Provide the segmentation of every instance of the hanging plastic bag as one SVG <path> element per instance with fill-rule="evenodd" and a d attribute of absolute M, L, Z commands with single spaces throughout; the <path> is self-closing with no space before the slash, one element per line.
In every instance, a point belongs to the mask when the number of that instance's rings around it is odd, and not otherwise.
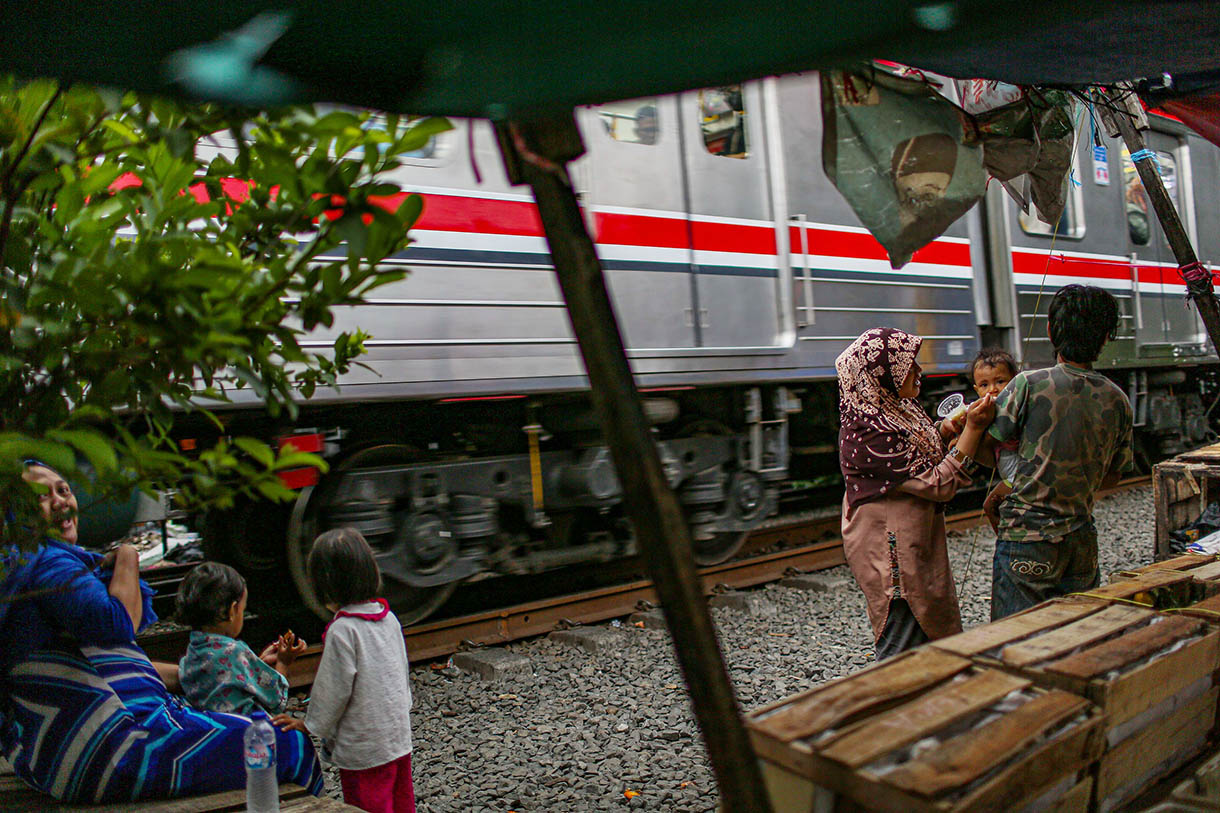
<path fill-rule="evenodd" d="M 865 225 L 886 250 L 895 269 L 908 262 L 915 251 L 935 239 L 983 196 L 986 179 L 980 146 L 965 143 L 968 133 L 961 110 L 923 81 L 896 77 L 880 71 L 867 69 L 860 72 L 836 71 L 822 73 L 823 139 L 823 163 L 826 174 Z"/>

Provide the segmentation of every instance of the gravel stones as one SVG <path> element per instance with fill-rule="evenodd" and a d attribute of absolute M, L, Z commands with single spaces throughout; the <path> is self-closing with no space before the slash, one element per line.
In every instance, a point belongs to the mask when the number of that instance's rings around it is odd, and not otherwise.
<path fill-rule="evenodd" d="M 539 811 L 553 813 L 627 810 L 714 811 L 719 799 L 667 631 L 627 624 L 621 628 L 583 627 L 566 633 L 610 629 L 606 645 L 592 653 L 546 636 L 496 650 L 527 658 L 530 668 L 489 683 L 470 673 L 422 665 L 412 670 L 415 789 L 420 813 Z M 743 712 L 858 670 L 872 661 L 872 638 L 863 598 L 845 566 L 822 572 L 827 589 L 816 591 L 771 585 L 748 593 L 773 608 L 772 614 L 750 614 L 724 608 L 712 609 L 722 648 Z M 1148 486 L 1102 499 L 1096 509 L 1103 580 L 1114 571 L 1151 562 L 1153 549 L 1152 489 Z M 949 534 L 950 557 L 957 583 L 964 623 L 968 627 L 987 621 L 994 534 L 985 527 Z M 331 776 L 327 789 L 338 795 L 337 776 Z"/>

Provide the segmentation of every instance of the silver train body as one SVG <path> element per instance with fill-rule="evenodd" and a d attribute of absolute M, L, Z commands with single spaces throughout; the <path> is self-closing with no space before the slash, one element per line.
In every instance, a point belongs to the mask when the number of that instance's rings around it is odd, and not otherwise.
<path fill-rule="evenodd" d="M 1069 205 L 1057 234 L 1022 214 L 996 183 L 979 206 L 897 271 L 822 173 L 819 80 L 810 74 L 577 111 L 588 154 L 572 166 L 572 176 L 603 263 L 637 383 L 644 393 L 671 481 L 688 510 L 701 562 L 725 559 L 747 532 L 770 516 L 792 481 L 822 482 L 837 469 L 834 359 L 863 329 L 886 324 L 921 335 L 927 397 L 969 389 L 962 375 L 981 346 L 1006 346 L 1027 368 L 1051 364 L 1045 309 L 1058 287 L 1075 281 L 1103 286 L 1119 299 L 1123 324 L 1099 364 L 1131 397 L 1148 457 L 1202 441 L 1209 433 L 1206 409 L 1215 395 L 1215 362 L 1163 236 L 1147 208 L 1119 143 L 1104 136 L 1097 151 L 1083 110 Z M 619 487 L 586 398 L 587 384 L 529 190 L 508 185 L 488 122 L 459 120 L 398 178 L 406 189 L 423 193 L 426 205 L 409 251 L 391 261 L 411 272 L 365 305 L 338 311 L 333 331 L 311 335 L 306 343 L 325 348 L 338 330 L 360 327 L 372 334 L 363 367 L 304 405 L 298 426 L 267 425 L 258 410 L 236 408 L 229 414 L 232 430 L 317 437 L 332 466 L 284 515 L 257 505 L 210 523 L 212 548 L 250 571 L 288 571 L 311 604 L 303 560 L 314 533 L 351 524 L 368 536 L 407 619 L 425 617 L 462 581 L 626 556 L 634 548 L 618 503 Z M 1220 151 L 1174 122 L 1157 118 L 1148 139 L 1203 262 L 1220 261 Z"/>

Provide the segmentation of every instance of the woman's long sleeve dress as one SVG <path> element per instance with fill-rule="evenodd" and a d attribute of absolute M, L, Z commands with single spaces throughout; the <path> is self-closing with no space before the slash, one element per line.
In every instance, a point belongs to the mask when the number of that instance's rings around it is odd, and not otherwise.
<path fill-rule="evenodd" d="M 886 496 L 852 507 L 844 499 L 842 526 L 843 545 L 848 563 L 865 596 L 875 641 L 879 639 L 885 627 L 891 600 L 897 598 L 905 599 L 926 635 L 933 640 L 962 631 L 956 592 L 947 552 L 943 506 L 969 479 L 957 457 L 947 455 L 938 465 L 918 477 L 907 480 Z"/>

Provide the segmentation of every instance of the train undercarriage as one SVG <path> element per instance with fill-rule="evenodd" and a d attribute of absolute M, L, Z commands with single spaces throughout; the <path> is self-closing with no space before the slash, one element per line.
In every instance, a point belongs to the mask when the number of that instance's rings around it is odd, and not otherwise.
<path fill-rule="evenodd" d="M 287 506 L 250 502 L 204 517 L 203 528 L 208 555 L 234 564 L 280 608 L 305 605 L 320 615 L 326 614 L 311 589 L 307 571 L 308 550 L 317 534 L 334 527 L 357 527 L 374 547 L 383 575 L 384 592 L 404 624 L 420 622 L 438 609 L 461 583 L 608 562 L 635 554 L 635 542 L 621 502 L 621 487 L 588 399 L 579 395 L 495 397 L 321 408 L 308 414 L 315 426 L 290 432 L 261 427 L 270 434 L 319 436 L 331 469 Z M 693 388 L 645 393 L 644 402 L 668 481 L 687 514 L 697 563 L 710 566 L 733 557 L 751 530 L 778 512 L 780 496 L 810 485 L 827 486 L 837 482 L 837 394 L 833 380 L 799 386 Z M 1213 420 L 1220 389 L 1220 369 L 1201 366 L 1187 369 L 1117 371 L 1110 376 L 1126 390 L 1135 410 L 1137 459 L 1141 467 L 1216 437 Z M 959 376 L 926 378 L 923 398 L 932 409 L 944 394 L 966 390 L 964 379 Z M 234 415 L 229 428 L 238 434 L 254 431 Z"/>

